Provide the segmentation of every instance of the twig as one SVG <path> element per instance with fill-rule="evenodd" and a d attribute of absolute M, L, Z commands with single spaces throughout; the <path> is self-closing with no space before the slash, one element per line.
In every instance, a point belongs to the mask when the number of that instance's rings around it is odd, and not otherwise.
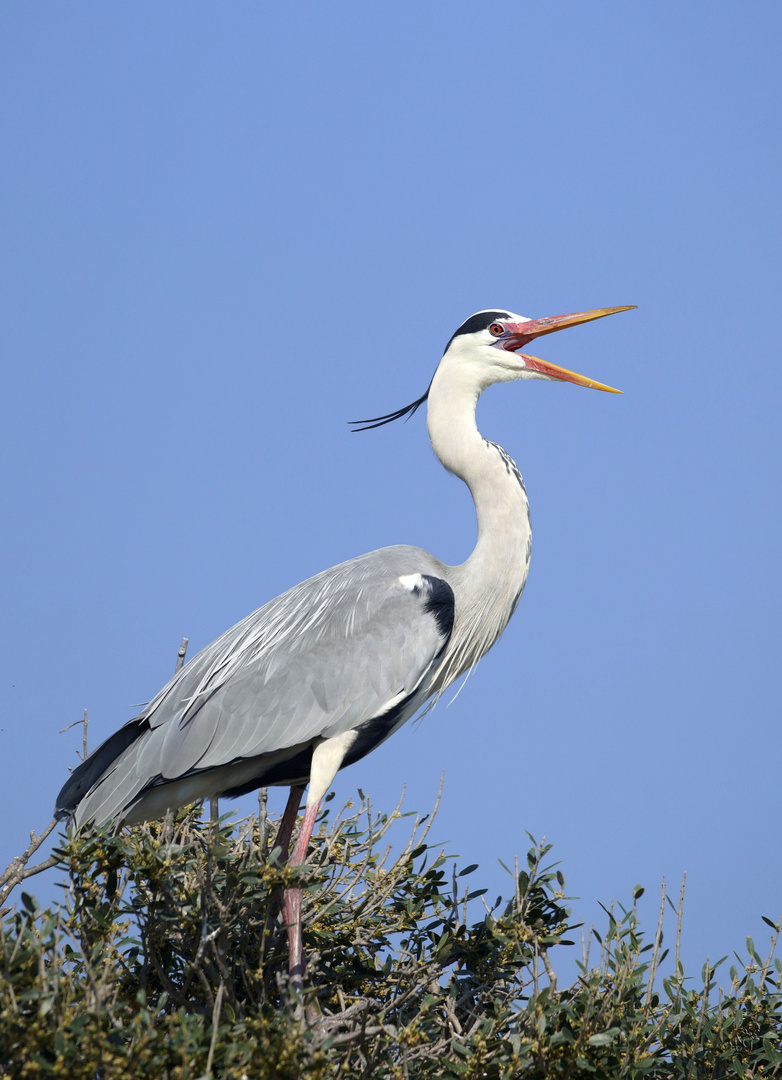
<path fill-rule="evenodd" d="M 765 984 L 775 953 L 777 944 L 782 928 L 782 915 L 780 918 L 777 924 L 773 924 L 775 932 L 771 940 L 771 949 L 761 971 L 759 985 L 765 990 Z"/>
<path fill-rule="evenodd" d="M 549 981 L 552 994 L 554 996 L 557 992 L 557 978 L 549 959 L 548 955 L 548 951 L 546 947 L 542 947 L 540 953 Z"/>
<path fill-rule="evenodd" d="M 188 646 L 189 640 L 187 637 L 183 637 L 178 653 L 175 669 L 175 673 L 178 673 L 184 665 L 185 658 Z"/>
<path fill-rule="evenodd" d="M 211 1076 L 212 1070 L 212 1066 L 219 1028 L 219 1024 L 224 990 L 224 985 L 222 980 L 217 992 L 212 1017 L 212 1033 L 206 1066 L 206 1074 Z"/>
<path fill-rule="evenodd" d="M 646 999 L 646 1004 L 651 1003 L 653 990 L 653 985 L 657 969 L 660 946 L 662 941 L 665 898 L 666 893 L 665 878 L 663 878 L 660 910 L 657 929 L 655 937 L 652 957 L 650 965 L 648 985 Z"/>
<path fill-rule="evenodd" d="M 85 707 L 82 720 L 75 721 L 59 731 L 60 734 L 64 733 L 79 724 L 83 724 L 83 748 L 82 759 L 84 760 L 88 756 L 87 745 L 88 712 Z"/>
<path fill-rule="evenodd" d="M 713 972 L 709 965 L 709 958 L 707 957 L 704 973 L 704 994 L 695 1037 L 692 1047 L 692 1052 L 686 1076 L 686 1080 L 690 1080 L 701 1044 L 701 1040 L 708 1010 L 709 992 L 709 985 L 711 976 Z"/>
<path fill-rule="evenodd" d="M 57 818 L 52 820 L 46 829 L 38 837 L 33 830 L 30 835 L 31 841 L 28 847 L 21 855 L 14 858 L 0 877 L 0 904 L 2 904 L 16 885 L 26 878 L 49 868 L 57 863 L 57 859 L 53 856 L 45 862 L 25 870 L 26 865 L 33 853 L 38 850 L 49 835 L 58 824 Z"/>
<path fill-rule="evenodd" d="M 267 858 L 268 854 L 269 824 L 268 819 L 268 788 L 262 787 L 258 791 L 259 813 L 259 850 L 261 860 L 265 862 Z"/>
<path fill-rule="evenodd" d="M 677 976 L 679 975 L 680 969 L 680 950 L 683 910 L 683 904 L 685 891 L 686 877 L 686 871 L 683 875 L 680 896 L 679 906 L 677 910 L 677 925 L 676 948 L 676 954 L 675 959 Z"/>

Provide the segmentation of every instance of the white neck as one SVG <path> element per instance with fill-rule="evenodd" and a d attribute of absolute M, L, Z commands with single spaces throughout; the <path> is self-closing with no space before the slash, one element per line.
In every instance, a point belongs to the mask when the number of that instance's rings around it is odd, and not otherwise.
<path fill-rule="evenodd" d="M 451 569 L 456 598 L 456 615 L 452 637 L 441 668 L 441 689 L 479 660 L 503 631 L 517 604 L 527 578 L 531 547 L 531 531 L 528 500 L 521 476 L 515 464 L 503 449 L 481 437 L 475 422 L 475 409 L 482 389 L 466 370 L 442 363 L 436 373 L 429 393 L 427 424 L 433 448 L 442 464 L 466 483 L 472 495 L 477 513 L 478 539 L 474 550 L 465 563 Z"/>

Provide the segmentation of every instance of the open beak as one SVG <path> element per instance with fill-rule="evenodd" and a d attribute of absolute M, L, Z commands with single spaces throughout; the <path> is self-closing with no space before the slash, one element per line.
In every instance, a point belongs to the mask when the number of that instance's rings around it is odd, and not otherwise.
<path fill-rule="evenodd" d="M 497 343 L 504 349 L 515 352 L 537 337 L 620 312 L 633 309 L 635 305 L 629 306 L 595 309 L 589 311 L 542 318 L 513 324 L 506 324 L 508 334 Z M 522 354 L 528 368 L 539 372 L 547 377 L 613 393 L 622 393 L 620 391 L 528 354 Z"/>

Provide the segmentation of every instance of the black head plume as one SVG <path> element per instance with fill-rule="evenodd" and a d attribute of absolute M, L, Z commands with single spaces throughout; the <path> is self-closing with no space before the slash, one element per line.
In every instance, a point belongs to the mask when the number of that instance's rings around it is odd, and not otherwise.
<path fill-rule="evenodd" d="M 405 417 L 410 418 L 427 399 L 431 386 L 431 382 L 424 395 L 409 405 L 405 407 L 385 415 L 365 420 L 349 422 L 355 432 L 368 430 L 379 427 Z M 461 335 L 475 333 L 488 327 L 493 321 L 512 318 L 508 312 L 497 310 L 486 310 L 477 313 L 465 320 L 448 341 L 445 352 L 447 352 L 455 338 Z"/>
<path fill-rule="evenodd" d="M 410 418 L 427 399 L 432 383 L 421 397 L 407 406 L 390 413 L 374 418 L 347 422 L 351 425 L 354 432 L 358 432 L 368 430 L 379 427 L 405 417 Z"/>

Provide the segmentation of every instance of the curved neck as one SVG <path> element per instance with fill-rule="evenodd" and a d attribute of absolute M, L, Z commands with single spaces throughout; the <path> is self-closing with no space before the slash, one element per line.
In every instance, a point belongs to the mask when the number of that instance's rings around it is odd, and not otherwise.
<path fill-rule="evenodd" d="M 457 608 L 453 634 L 444 662 L 445 685 L 477 661 L 502 633 L 520 598 L 528 573 L 531 548 L 531 530 L 528 501 L 522 478 L 514 462 L 502 448 L 484 438 L 476 428 L 475 411 L 481 388 L 458 371 L 441 365 L 435 375 L 429 395 L 427 423 L 433 449 L 443 465 L 467 484 L 473 498 L 477 515 L 478 537 L 475 549 L 464 563 L 451 569 L 456 585 Z"/>

